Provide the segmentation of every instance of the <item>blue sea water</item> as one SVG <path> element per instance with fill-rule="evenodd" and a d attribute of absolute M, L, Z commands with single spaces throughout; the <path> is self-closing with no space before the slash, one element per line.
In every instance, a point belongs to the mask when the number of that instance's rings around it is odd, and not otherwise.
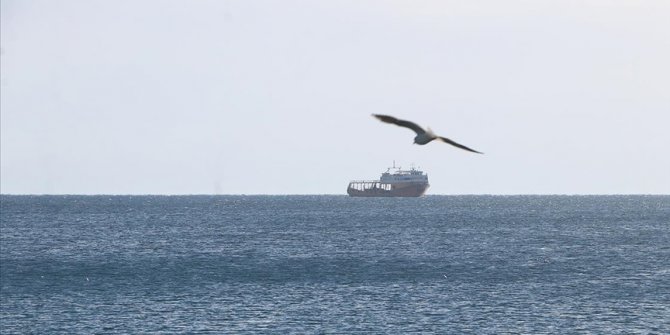
<path fill-rule="evenodd" d="M 670 334 L 670 196 L 430 196 L 419 198 L 352 198 L 340 196 L 1 196 L 0 222 L 0 330 L 1 334 L 146 333 L 258 333 L 295 334 L 317 333 L 556 334 Z"/>

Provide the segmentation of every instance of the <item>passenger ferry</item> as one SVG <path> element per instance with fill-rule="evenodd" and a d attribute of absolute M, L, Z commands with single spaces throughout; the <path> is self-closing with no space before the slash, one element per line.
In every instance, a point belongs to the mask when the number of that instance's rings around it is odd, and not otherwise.
<path fill-rule="evenodd" d="M 394 166 L 386 170 L 381 176 L 379 180 L 355 180 L 350 182 L 347 189 L 348 195 L 354 197 L 419 197 L 423 195 L 430 186 L 427 175 L 422 171 L 418 170 L 413 167 L 409 170 L 402 170 L 400 167 L 396 168 L 394 161 Z"/>

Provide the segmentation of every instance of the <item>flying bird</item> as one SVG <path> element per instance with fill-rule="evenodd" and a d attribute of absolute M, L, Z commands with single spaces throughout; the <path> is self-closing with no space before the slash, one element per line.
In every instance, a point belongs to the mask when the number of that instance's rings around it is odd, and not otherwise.
<path fill-rule="evenodd" d="M 398 119 L 394 117 L 386 115 L 371 114 L 376 118 L 383 122 L 388 123 L 395 124 L 395 125 L 408 128 L 412 130 L 417 134 L 414 140 L 414 144 L 424 145 L 436 139 L 440 140 L 447 143 L 464 150 L 476 153 L 483 154 L 483 153 L 472 149 L 444 137 L 438 136 L 432 132 L 429 127 L 427 130 L 425 130 L 416 124 L 412 122 Z"/>

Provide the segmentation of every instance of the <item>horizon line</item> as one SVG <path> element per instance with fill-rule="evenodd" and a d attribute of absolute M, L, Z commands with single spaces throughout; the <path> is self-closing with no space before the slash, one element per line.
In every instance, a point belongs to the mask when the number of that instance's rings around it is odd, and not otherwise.
<path fill-rule="evenodd" d="M 112 193 L 0 193 L 0 196 L 164 196 L 168 197 L 173 196 L 343 196 L 350 197 L 346 194 L 334 193 L 292 193 L 280 194 L 258 193 L 235 193 L 221 194 L 199 193 L 168 194 L 148 193 L 139 193 L 135 194 L 129 193 L 120 193 L 116 194 Z M 462 194 L 426 194 L 417 198 L 435 196 L 670 196 L 670 193 L 501 193 L 497 194 L 491 193 L 464 193 Z"/>

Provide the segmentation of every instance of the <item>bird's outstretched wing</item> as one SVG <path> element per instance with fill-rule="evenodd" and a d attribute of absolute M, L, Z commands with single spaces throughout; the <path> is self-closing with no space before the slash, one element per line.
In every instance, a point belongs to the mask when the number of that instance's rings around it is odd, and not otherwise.
<path fill-rule="evenodd" d="M 472 149 L 460 144 L 453 141 L 447 138 L 443 137 L 437 137 L 437 138 L 446 143 L 450 144 L 454 146 L 462 149 L 468 151 L 476 153 L 483 154 L 483 153 Z"/>
<path fill-rule="evenodd" d="M 395 118 L 391 116 L 386 115 L 372 114 L 372 115 L 381 121 L 387 123 L 395 124 L 395 125 L 412 129 L 412 130 L 418 134 L 422 134 L 425 133 L 425 130 L 416 124 L 412 122 Z"/>

